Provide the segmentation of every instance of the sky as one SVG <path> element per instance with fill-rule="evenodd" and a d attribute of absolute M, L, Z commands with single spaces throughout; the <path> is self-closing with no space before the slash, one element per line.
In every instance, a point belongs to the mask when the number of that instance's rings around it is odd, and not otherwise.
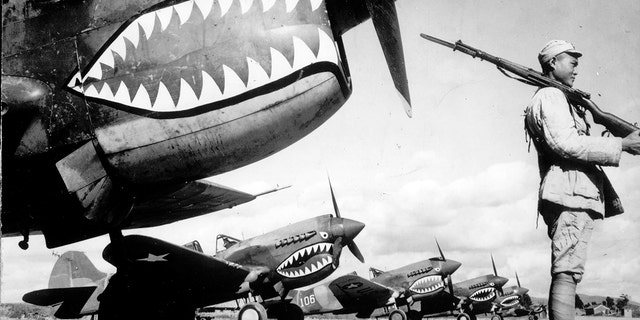
<path fill-rule="evenodd" d="M 463 264 L 452 276 L 454 283 L 492 272 L 490 254 L 494 257 L 499 275 L 510 278 L 507 286 L 516 285 L 515 271 L 531 296 L 546 298 L 550 281 L 550 245 L 543 220 L 536 229 L 536 207 L 539 178 L 535 150 L 526 143 L 523 125 L 523 109 L 536 89 L 505 77 L 492 65 L 420 38 L 423 32 L 452 42 L 457 40 L 519 64 L 538 69 L 537 54 L 550 39 L 570 40 L 583 54 L 574 87 L 591 93 L 594 101 L 603 109 L 633 123 L 640 121 L 640 1 L 496 1 L 397 0 L 397 5 L 414 116 L 408 119 L 393 86 L 374 28 L 369 20 L 349 31 L 343 38 L 353 82 L 353 95 L 333 117 L 306 137 L 273 156 L 209 180 L 243 191 L 258 193 L 278 186 L 293 186 L 233 208 L 155 228 L 132 230 L 123 233 L 150 235 L 179 245 L 198 239 L 206 253 L 215 253 L 215 236 L 220 233 L 243 238 L 253 237 L 293 222 L 333 212 L 327 177 L 329 174 L 342 216 L 367 224 L 356 240 L 367 262 L 362 264 L 345 249 L 340 266 L 332 278 L 354 271 L 367 278 L 369 266 L 388 270 L 437 255 L 436 237 L 447 257 Z M 640 301 L 640 164 L 640 157 L 623 154 L 619 167 L 605 169 L 622 200 L 626 214 L 598 222 L 589 248 L 585 277 L 578 287 L 578 293 L 616 297 L 628 293 L 632 300 Z M 72 250 L 84 251 L 100 270 L 113 273 L 115 269 L 100 257 L 109 237 L 105 236 L 50 250 L 45 248 L 43 236 L 32 236 L 28 252 L 18 249 L 19 238 L 2 238 L 2 302 L 19 302 L 25 292 L 46 288 L 56 253 Z M 602 131 L 602 127 L 594 126 L 594 135 Z"/>

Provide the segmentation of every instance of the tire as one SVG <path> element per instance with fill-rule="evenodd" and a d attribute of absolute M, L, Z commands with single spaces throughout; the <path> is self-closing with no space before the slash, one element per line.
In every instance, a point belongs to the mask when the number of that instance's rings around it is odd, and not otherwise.
<path fill-rule="evenodd" d="M 267 320 L 267 313 L 265 308 L 259 303 L 251 302 L 252 303 L 245 304 L 240 310 L 238 314 L 238 320 Z"/>
<path fill-rule="evenodd" d="M 405 312 L 401 310 L 397 309 L 395 310 L 393 310 L 389 315 L 389 320 L 407 320 L 407 316 Z"/>
<path fill-rule="evenodd" d="M 491 320 L 503 320 L 503 317 L 501 315 L 497 314 L 495 316 L 494 314 L 491 318 Z"/>
<path fill-rule="evenodd" d="M 460 313 L 459 315 L 458 313 L 457 320 L 472 320 L 471 316 L 469 314 L 465 313 Z"/>

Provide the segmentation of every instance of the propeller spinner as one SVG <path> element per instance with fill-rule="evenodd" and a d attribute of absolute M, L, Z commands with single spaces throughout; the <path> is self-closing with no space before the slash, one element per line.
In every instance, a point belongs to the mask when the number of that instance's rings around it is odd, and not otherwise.
<path fill-rule="evenodd" d="M 339 230 L 337 230 L 335 234 L 341 235 L 335 240 L 334 244 L 333 255 L 334 267 L 337 268 L 339 263 L 339 258 L 343 247 L 346 245 L 354 256 L 363 263 L 365 262 L 363 255 L 354 241 L 355 238 L 365 226 L 363 223 L 353 220 L 341 217 L 339 209 L 336 201 L 334 192 L 329 178 L 328 178 L 335 215 L 338 222 L 337 225 Z"/>

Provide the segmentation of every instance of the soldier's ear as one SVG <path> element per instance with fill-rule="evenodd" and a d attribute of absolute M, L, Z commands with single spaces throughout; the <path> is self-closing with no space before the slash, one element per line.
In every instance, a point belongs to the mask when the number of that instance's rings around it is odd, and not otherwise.
<path fill-rule="evenodd" d="M 557 57 L 553 57 L 548 63 L 548 64 L 550 68 L 550 70 L 555 70 L 555 64 L 557 61 Z"/>

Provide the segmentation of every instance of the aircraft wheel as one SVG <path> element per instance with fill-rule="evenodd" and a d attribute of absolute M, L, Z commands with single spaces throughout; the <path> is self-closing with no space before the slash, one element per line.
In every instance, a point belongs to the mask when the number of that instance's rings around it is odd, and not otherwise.
<path fill-rule="evenodd" d="M 461 313 L 457 316 L 457 320 L 472 320 L 471 316 L 469 314 L 465 313 Z"/>
<path fill-rule="evenodd" d="M 414 310 L 410 310 L 405 314 L 407 314 L 408 320 L 421 320 L 422 318 L 422 316 L 418 311 Z"/>
<path fill-rule="evenodd" d="M 503 317 L 501 315 L 495 314 L 497 315 L 493 315 L 491 318 L 491 320 L 503 320 Z"/>
<path fill-rule="evenodd" d="M 252 302 L 244 305 L 241 309 L 238 315 L 238 320 L 267 320 L 267 313 L 265 308 L 259 303 Z"/>
<path fill-rule="evenodd" d="M 407 316 L 405 312 L 401 310 L 397 309 L 395 310 L 393 310 L 389 315 L 389 320 L 407 320 Z"/>

